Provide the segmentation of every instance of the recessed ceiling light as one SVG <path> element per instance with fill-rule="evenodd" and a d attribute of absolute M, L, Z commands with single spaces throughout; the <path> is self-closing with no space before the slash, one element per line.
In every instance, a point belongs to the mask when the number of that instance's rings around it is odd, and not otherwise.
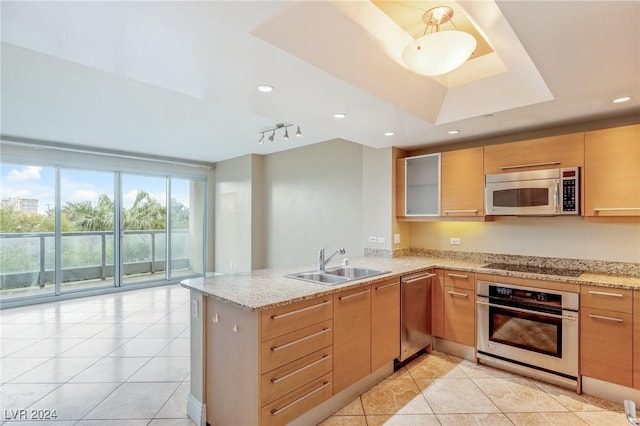
<path fill-rule="evenodd" d="M 387 136 L 393 136 L 394 134 L 394 132 L 385 132 L 384 135 Z"/>
<path fill-rule="evenodd" d="M 631 97 L 629 96 L 625 96 L 617 98 L 613 100 L 612 99 L 612 103 L 622 103 L 627 102 L 631 100 Z"/>
<path fill-rule="evenodd" d="M 273 91 L 273 87 L 269 85 L 259 85 L 258 88 L 259 91 L 265 93 Z"/>
<path fill-rule="evenodd" d="M 332 116 L 335 118 L 340 119 L 346 118 L 347 115 L 344 113 L 336 113 Z"/>
<path fill-rule="evenodd" d="M 453 130 L 449 130 L 448 133 L 449 134 L 453 135 L 455 134 L 459 134 L 460 132 L 460 130 L 454 129 Z"/>

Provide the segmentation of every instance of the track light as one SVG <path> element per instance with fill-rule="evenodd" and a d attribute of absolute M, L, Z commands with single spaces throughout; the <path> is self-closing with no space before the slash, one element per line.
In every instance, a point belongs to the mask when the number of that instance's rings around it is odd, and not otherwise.
<path fill-rule="evenodd" d="M 265 133 L 272 132 L 268 137 L 268 141 L 273 142 L 276 134 L 276 130 L 284 129 L 283 140 L 289 140 L 288 127 L 293 126 L 293 124 L 285 123 L 278 123 L 273 127 L 269 128 L 259 131 L 260 135 L 261 135 L 258 142 L 260 144 L 264 144 L 264 137 Z M 298 124 L 295 136 L 299 138 L 302 137 L 302 133 Z"/>

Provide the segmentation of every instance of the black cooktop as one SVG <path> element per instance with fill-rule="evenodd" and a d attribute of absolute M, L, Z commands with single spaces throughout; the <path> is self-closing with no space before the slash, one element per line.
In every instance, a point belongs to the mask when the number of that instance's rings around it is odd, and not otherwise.
<path fill-rule="evenodd" d="M 560 276 L 577 277 L 581 275 L 584 271 L 583 270 L 559 268 L 544 266 L 501 263 L 492 263 L 484 266 L 484 268 L 529 273 Z"/>

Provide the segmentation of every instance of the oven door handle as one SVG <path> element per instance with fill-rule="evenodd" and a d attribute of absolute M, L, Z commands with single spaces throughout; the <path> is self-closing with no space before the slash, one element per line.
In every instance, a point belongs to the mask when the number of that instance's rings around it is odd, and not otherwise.
<path fill-rule="evenodd" d="M 547 316 L 552 318 L 561 319 L 565 319 L 570 320 L 577 321 L 577 317 L 568 316 L 562 315 L 551 314 L 543 312 L 536 311 L 525 309 L 508 306 L 501 305 L 489 303 L 482 300 L 476 300 L 477 304 L 491 306 L 489 307 L 494 307 L 501 308 L 518 312 L 528 313 Z"/>

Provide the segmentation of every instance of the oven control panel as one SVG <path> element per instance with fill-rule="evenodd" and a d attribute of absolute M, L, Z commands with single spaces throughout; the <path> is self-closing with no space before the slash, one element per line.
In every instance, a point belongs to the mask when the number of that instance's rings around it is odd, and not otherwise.
<path fill-rule="evenodd" d="M 489 286 L 489 297 L 503 299 L 533 303 L 539 303 L 548 305 L 561 306 L 562 304 L 562 295 L 550 293 L 508 287 L 496 286 Z"/>

